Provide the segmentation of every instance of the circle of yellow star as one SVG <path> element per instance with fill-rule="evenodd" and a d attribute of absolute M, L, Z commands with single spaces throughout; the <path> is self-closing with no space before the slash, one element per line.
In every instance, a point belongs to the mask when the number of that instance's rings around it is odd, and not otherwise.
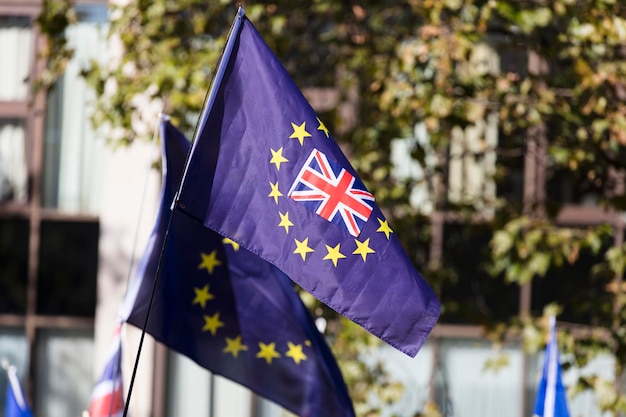
<path fill-rule="evenodd" d="M 303 348 L 302 345 L 297 345 L 290 342 L 288 342 L 288 352 L 284 355 L 293 359 L 296 364 L 298 364 L 302 361 L 307 359 L 307 357 L 302 351 Z"/>
<path fill-rule="evenodd" d="M 284 195 L 279 191 L 278 186 L 278 181 L 274 184 L 271 182 L 270 181 L 271 191 L 268 196 L 269 197 L 273 197 L 275 201 L 276 204 L 278 204 L 278 197 L 280 197 Z"/>
<path fill-rule="evenodd" d="M 337 244 L 334 248 L 329 246 L 330 245 L 325 245 L 328 252 L 328 254 L 322 259 L 325 260 L 332 260 L 333 263 L 336 268 L 339 259 L 347 258 L 344 254 L 340 253 L 340 244 Z"/>
<path fill-rule="evenodd" d="M 380 225 L 380 227 L 375 231 L 380 232 L 381 232 L 385 234 L 387 239 L 389 240 L 390 234 L 393 233 L 393 232 L 389 225 L 387 220 L 383 220 L 379 218 L 377 219 Z"/>
<path fill-rule="evenodd" d="M 219 312 L 217 312 L 211 316 L 203 315 L 205 323 L 201 331 L 210 331 L 214 337 L 219 327 L 224 327 L 225 324 L 219 319 Z"/>
<path fill-rule="evenodd" d="M 247 351 L 248 347 L 242 343 L 242 336 L 240 335 L 235 338 L 231 338 L 227 337 L 225 339 L 226 343 L 226 347 L 223 349 L 223 353 L 232 353 L 233 357 L 237 358 L 240 351 Z"/>
<path fill-rule="evenodd" d="M 329 131 L 322 121 L 318 118 L 317 119 L 319 125 L 317 129 L 318 130 L 323 131 L 326 137 L 328 138 L 329 136 Z"/>
<path fill-rule="evenodd" d="M 284 227 L 287 235 L 289 231 L 289 227 L 291 227 L 295 225 L 289 220 L 289 216 L 288 211 L 284 214 L 280 212 L 279 211 L 279 215 L 281 219 L 280 223 L 277 225 L 280 227 Z"/>
<path fill-rule="evenodd" d="M 275 341 L 268 344 L 262 343 L 264 342 L 259 342 L 259 351 L 256 355 L 256 358 L 262 358 L 266 360 L 267 364 L 271 364 L 273 358 L 278 358 L 282 356 L 275 350 Z"/>
<path fill-rule="evenodd" d="M 209 274 L 213 274 L 215 267 L 222 265 L 221 261 L 217 259 L 217 251 L 213 250 L 210 254 L 201 253 L 202 263 L 198 267 L 198 269 L 207 269 Z"/>
<path fill-rule="evenodd" d="M 287 160 L 282 154 L 283 150 L 283 147 L 281 147 L 276 151 L 274 151 L 274 150 L 270 148 L 270 150 L 272 154 L 272 157 L 269 162 L 275 164 L 278 171 L 280 170 L 280 164 L 283 163 L 288 162 L 288 158 Z"/>
<path fill-rule="evenodd" d="M 194 288 L 195 296 L 194 301 L 193 299 L 192 305 L 196 304 L 200 304 L 203 309 L 204 309 L 208 300 L 214 299 L 214 295 L 209 292 L 209 286 L 208 284 L 201 288 Z"/>
<path fill-rule="evenodd" d="M 357 254 L 362 256 L 363 261 L 366 262 L 366 258 L 368 254 L 375 253 L 375 251 L 369 247 L 369 244 L 370 238 L 368 238 L 363 242 L 358 241 L 360 240 L 355 239 L 355 240 L 357 247 L 353 253 L 353 254 Z"/>
<path fill-rule="evenodd" d="M 306 259 L 307 253 L 314 252 L 314 250 L 308 246 L 308 237 L 303 240 L 304 241 L 299 241 L 296 239 L 294 239 L 297 247 L 296 248 L 293 253 L 296 254 L 300 254 L 304 262 Z"/>
<path fill-rule="evenodd" d="M 236 242 L 228 238 L 224 238 L 222 241 L 222 243 L 226 244 L 230 244 L 233 248 L 234 251 L 238 251 L 240 247 L 240 245 Z"/>
<path fill-rule="evenodd" d="M 304 122 L 300 125 L 299 126 L 295 124 L 292 122 L 291 124 L 294 131 L 293 132 L 289 137 L 290 139 L 294 138 L 298 139 L 301 145 L 305 144 L 304 143 L 304 138 L 313 136 L 308 132 L 306 130 L 306 122 Z"/>

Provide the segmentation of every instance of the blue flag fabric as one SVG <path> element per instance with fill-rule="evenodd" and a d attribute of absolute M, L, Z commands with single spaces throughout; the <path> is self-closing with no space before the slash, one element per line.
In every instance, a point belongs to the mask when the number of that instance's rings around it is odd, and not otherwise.
<path fill-rule="evenodd" d="M 406 354 L 414 356 L 426 340 L 439 316 L 440 304 L 426 281 L 416 270 L 394 234 L 388 222 L 329 132 L 249 20 L 244 15 L 240 30 L 230 36 L 236 37 L 232 53 L 224 58 L 224 77 L 216 89 L 215 101 L 202 117 L 181 188 L 177 208 L 202 222 L 207 227 L 232 240 L 279 268 L 304 289 L 329 306 Z"/>
<path fill-rule="evenodd" d="M 567 402 L 566 391 L 562 381 L 562 374 L 559 355 L 556 332 L 556 321 L 554 315 L 550 319 L 550 334 L 548 343 L 545 350 L 545 356 L 542 376 L 538 388 L 535 406 L 533 415 L 537 417 L 569 417 Z"/>
<path fill-rule="evenodd" d="M 27 403 L 22 391 L 15 367 L 9 366 L 7 370 L 8 381 L 5 410 L 5 417 L 33 417 L 32 413 Z"/>
<path fill-rule="evenodd" d="M 174 210 L 166 244 L 163 261 L 146 331 L 169 347 L 185 355 L 207 369 L 247 387 L 264 397 L 301 416 L 325 416 L 354 417 L 353 407 L 340 371 L 328 346 L 289 280 L 280 270 L 231 241 L 204 227 L 195 220 Z M 139 263 L 137 273 L 129 288 L 123 309 L 128 322 L 140 327 L 144 325 L 160 253 L 164 241 L 172 202 L 179 185 L 190 144 L 170 122 L 164 122 L 162 128 L 163 154 L 163 181 L 160 212 L 145 255 Z"/>

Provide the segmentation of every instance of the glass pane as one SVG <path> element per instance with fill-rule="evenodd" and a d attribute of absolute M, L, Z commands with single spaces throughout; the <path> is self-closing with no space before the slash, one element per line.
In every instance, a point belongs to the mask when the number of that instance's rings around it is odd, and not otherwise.
<path fill-rule="evenodd" d="M 582 250 L 573 264 L 566 262 L 560 267 L 552 266 L 543 278 L 535 278 L 532 282 L 532 315 L 540 315 L 547 304 L 556 303 L 563 307 L 563 311 L 559 316 L 559 320 L 592 325 L 599 320 L 610 320 L 612 312 L 605 307 L 612 304 L 613 296 L 607 289 L 615 277 L 607 270 L 598 269 L 599 273 L 594 273 L 595 266 L 603 261 L 604 255 L 613 243 L 612 237 L 606 237 L 601 248 L 596 255 L 587 250 Z"/>
<path fill-rule="evenodd" d="M 99 223 L 95 221 L 58 221 L 44 220 L 41 225 L 40 265 L 38 283 L 37 310 L 39 314 L 54 315 L 67 315 L 89 317 L 93 317 L 95 312 L 98 253 Z"/>
<path fill-rule="evenodd" d="M 168 362 L 168 383 L 166 407 L 167 409 L 166 415 L 171 416 L 202 417 L 207 417 L 211 415 L 210 409 L 211 395 L 211 383 L 212 379 L 209 371 L 201 367 L 186 357 L 173 351 L 169 351 Z M 188 381 L 193 381 L 193 384 L 189 384 Z"/>
<path fill-rule="evenodd" d="M 103 21 L 106 16 L 106 5 L 79 8 L 79 22 L 71 26 L 67 31 L 68 47 L 73 49 L 74 55 L 68 63 L 63 77 L 49 93 L 46 119 L 43 198 L 45 207 L 58 208 L 65 212 L 98 213 L 101 186 L 102 158 L 105 142 L 92 128 L 90 120 L 95 94 L 87 85 L 80 73 L 88 66 L 90 59 L 105 60 L 107 55 L 107 25 Z"/>
<path fill-rule="evenodd" d="M 441 300 L 444 306 L 440 322 L 449 323 L 463 323 L 470 324 L 490 322 L 507 319 L 517 313 L 519 302 L 519 286 L 515 284 L 507 284 L 500 278 L 494 278 L 483 268 L 481 260 L 487 259 L 490 250 L 489 243 L 491 232 L 489 226 L 477 224 L 445 224 L 444 229 L 443 250 L 444 280 L 441 291 Z"/>
<path fill-rule="evenodd" d="M 425 123 L 421 122 L 415 125 L 412 137 L 393 139 L 390 145 L 390 157 L 393 165 L 392 170 L 393 177 L 399 181 L 406 182 L 410 182 L 411 186 L 410 190 L 409 201 L 412 207 L 416 209 L 420 214 L 426 215 L 431 214 L 434 209 L 434 192 L 433 194 L 434 180 L 433 175 L 436 170 L 437 158 L 434 150 L 430 143 L 430 139 L 427 131 Z M 424 151 L 424 166 L 411 156 L 418 150 Z"/>
<path fill-rule="evenodd" d="M 495 207 L 496 187 L 495 179 L 496 175 L 496 147 L 498 143 L 498 119 L 496 114 L 488 114 L 485 118 L 463 128 L 459 127 L 453 128 L 449 146 L 448 165 L 447 191 L 448 203 L 452 206 L 464 206 L 471 207 L 488 215 L 492 215 Z"/>
<path fill-rule="evenodd" d="M 26 295 L 28 264 L 28 252 L 29 224 L 28 220 L 20 218 L 2 218 L 0 221 L 0 313 L 24 314 L 26 310 Z"/>
<path fill-rule="evenodd" d="M 28 177 L 26 156 L 25 149 L 25 131 L 23 121 L 19 120 L 0 119 L 0 203 L 4 201 L 9 201 L 26 202 L 27 198 L 27 184 Z"/>
<path fill-rule="evenodd" d="M 23 329 L 6 328 L 2 327 L 0 330 L 0 358 L 7 360 L 9 364 L 15 366 L 18 377 L 24 390 L 26 389 L 24 382 L 28 373 L 28 344 Z M 7 380 L 5 372 L 1 372 L 0 383 L 0 404 L 5 404 L 5 400 L 7 388 Z M 0 417 L 5 417 L 5 408 L 0 406 Z"/>
<path fill-rule="evenodd" d="M 251 408 L 251 391 L 240 385 L 218 375 L 213 375 L 206 369 L 201 367 L 186 357 L 173 351 L 169 351 L 168 362 L 168 379 L 166 409 L 166 416 L 206 417 L 210 416 L 217 417 L 249 417 Z M 193 380 L 193 384 L 188 383 Z"/>
<path fill-rule="evenodd" d="M 548 176 L 546 187 L 548 209 L 555 211 L 559 209 L 563 204 L 574 204 L 593 207 L 599 206 L 605 192 L 610 190 L 605 190 L 597 184 L 604 184 L 588 177 L 592 173 L 587 169 L 580 169 L 577 171 L 573 171 L 563 168 L 557 168 L 549 167 Z M 605 174 L 595 173 L 598 178 Z"/>
<path fill-rule="evenodd" d="M 34 415 L 38 417 L 56 417 L 81 416 L 82 412 L 88 407 L 93 385 L 93 329 L 77 330 L 44 329 L 38 332 L 36 382 L 37 380 Z"/>
<path fill-rule="evenodd" d="M 32 42 L 32 31 L 28 17 L 16 17 L 0 16 L 0 45 L 2 45 L 2 58 L 3 65 L 0 66 L 0 100 L 4 101 L 25 100 L 28 95 L 28 82 L 33 47 Z"/>
<path fill-rule="evenodd" d="M 434 351 L 428 341 L 414 358 L 410 357 L 387 345 L 382 345 L 378 352 L 370 358 L 365 358 L 381 362 L 388 373 L 392 382 L 400 382 L 403 386 L 403 395 L 391 405 L 383 404 L 373 404 L 380 406 L 383 411 L 381 415 L 385 417 L 395 416 L 400 417 L 412 417 L 425 411 L 425 406 L 429 399 L 434 357 Z"/>
<path fill-rule="evenodd" d="M 502 416 L 521 417 L 522 409 L 523 354 L 519 347 L 506 347 L 499 351 L 493 349 L 489 343 L 472 339 L 456 340 L 441 340 L 440 361 L 437 378 L 437 402 L 443 414 L 458 417 L 498 417 Z M 508 363 L 498 369 L 485 369 L 486 361 L 496 359 L 501 354 L 506 355 Z"/>

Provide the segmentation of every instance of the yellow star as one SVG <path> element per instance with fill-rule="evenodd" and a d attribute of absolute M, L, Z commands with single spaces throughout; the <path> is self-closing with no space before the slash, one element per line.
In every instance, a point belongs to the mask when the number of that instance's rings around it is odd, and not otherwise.
<path fill-rule="evenodd" d="M 325 260 L 332 260 L 333 263 L 336 268 L 337 264 L 337 263 L 339 259 L 342 259 L 347 257 L 341 253 L 340 252 L 340 244 L 338 244 L 333 248 L 328 245 L 325 245 L 328 252 L 328 254 L 322 259 Z"/>
<path fill-rule="evenodd" d="M 278 171 L 280 170 L 280 164 L 282 163 L 289 162 L 287 161 L 289 160 L 282 156 L 283 147 L 281 147 L 276 151 L 274 151 L 274 150 L 270 148 L 272 155 L 270 162 L 275 164 Z"/>
<path fill-rule="evenodd" d="M 248 347 L 242 343 L 242 336 L 240 335 L 233 339 L 226 337 L 225 339 L 227 346 L 223 350 L 224 353 L 232 353 L 233 357 L 237 358 L 240 351 L 247 351 Z"/>
<path fill-rule="evenodd" d="M 214 299 L 214 295 L 209 292 L 209 286 L 208 284 L 201 288 L 194 288 L 195 296 L 194 301 L 193 299 L 192 305 L 196 304 L 200 304 L 203 309 L 204 309 L 207 301 L 213 299 Z"/>
<path fill-rule="evenodd" d="M 329 131 L 322 121 L 318 118 L 317 119 L 318 123 L 319 121 L 319 125 L 317 129 L 318 130 L 323 131 L 327 138 L 329 137 Z"/>
<path fill-rule="evenodd" d="M 275 344 L 274 342 L 266 344 L 259 342 L 259 351 L 256 355 L 256 358 L 263 358 L 266 360 L 267 364 L 271 364 L 273 358 L 278 358 L 281 356 L 275 349 Z"/>
<path fill-rule="evenodd" d="M 393 232 L 389 225 L 387 220 L 383 220 L 379 218 L 377 220 L 379 221 L 380 227 L 375 231 L 385 233 L 387 239 L 389 240 L 390 234 L 393 233 Z"/>
<path fill-rule="evenodd" d="M 228 238 L 224 238 L 221 243 L 233 245 L 232 246 L 234 251 L 238 251 L 240 247 L 240 245 L 234 241 Z"/>
<path fill-rule="evenodd" d="M 297 247 L 294 251 L 293 253 L 296 254 L 300 254 L 304 262 L 306 259 L 307 253 L 314 252 L 314 250 L 308 246 L 308 237 L 301 241 L 301 242 L 296 239 L 294 239 Z"/>
<path fill-rule="evenodd" d="M 274 199 L 276 204 L 278 204 L 278 197 L 280 197 L 284 195 L 279 191 L 278 186 L 278 181 L 274 184 L 270 182 L 271 189 L 272 189 L 268 197 L 273 197 Z"/>
<path fill-rule="evenodd" d="M 207 269 L 209 274 L 213 274 L 215 267 L 222 265 L 221 261 L 217 259 L 217 251 L 213 250 L 210 254 L 201 253 L 202 263 L 198 267 L 198 269 Z"/>
<path fill-rule="evenodd" d="M 292 122 L 291 124 L 294 131 L 290 136 L 289 138 L 297 138 L 302 146 L 304 142 L 304 138 L 309 137 L 313 136 L 312 135 L 306 131 L 306 122 L 304 122 L 300 125 L 299 126 L 295 124 Z"/>
<path fill-rule="evenodd" d="M 369 247 L 369 245 L 370 237 L 363 242 L 358 241 L 360 240 L 355 239 L 356 245 L 357 243 L 357 249 L 352 253 L 355 254 L 361 255 L 365 263 L 368 254 L 375 253 L 375 251 Z"/>
<path fill-rule="evenodd" d="M 279 213 L 281 220 L 278 226 L 280 226 L 284 227 L 287 234 L 288 234 L 288 228 L 295 225 L 289 220 L 288 210 L 284 215 L 280 212 Z"/>
<path fill-rule="evenodd" d="M 307 356 L 302 352 L 302 345 L 296 345 L 290 342 L 288 342 L 288 349 L 289 347 L 287 354 L 286 352 L 284 356 L 291 357 L 297 365 L 298 364 L 303 360 L 307 360 Z"/>
<path fill-rule="evenodd" d="M 214 337 L 216 333 L 218 328 L 222 327 L 225 325 L 219 318 L 219 312 L 217 312 L 212 316 L 203 315 L 205 323 L 203 329 L 202 327 L 202 331 L 210 331 Z"/>

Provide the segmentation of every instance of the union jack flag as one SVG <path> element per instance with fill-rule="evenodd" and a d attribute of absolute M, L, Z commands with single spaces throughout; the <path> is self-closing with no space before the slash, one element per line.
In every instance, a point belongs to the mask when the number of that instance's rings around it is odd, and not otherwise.
<path fill-rule="evenodd" d="M 372 211 L 374 196 L 368 192 L 360 180 L 352 175 L 337 163 L 328 159 L 325 154 L 314 148 L 293 183 L 288 194 L 294 200 L 300 202 L 313 211 L 330 222 L 344 227 L 355 237 L 359 236 L 362 227 L 367 221 Z"/>
<path fill-rule="evenodd" d="M 116 327 L 114 333 L 107 355 L 107 361 L 103 373 L 93 389 L 89 412 L 90 417 L 119 417 L 123 415 L 124 408 L 123 383 L 121 365 L 121 356 L 122 352 L 121 345 L 121 329 L 122 325 L 120 322 Z"/>

